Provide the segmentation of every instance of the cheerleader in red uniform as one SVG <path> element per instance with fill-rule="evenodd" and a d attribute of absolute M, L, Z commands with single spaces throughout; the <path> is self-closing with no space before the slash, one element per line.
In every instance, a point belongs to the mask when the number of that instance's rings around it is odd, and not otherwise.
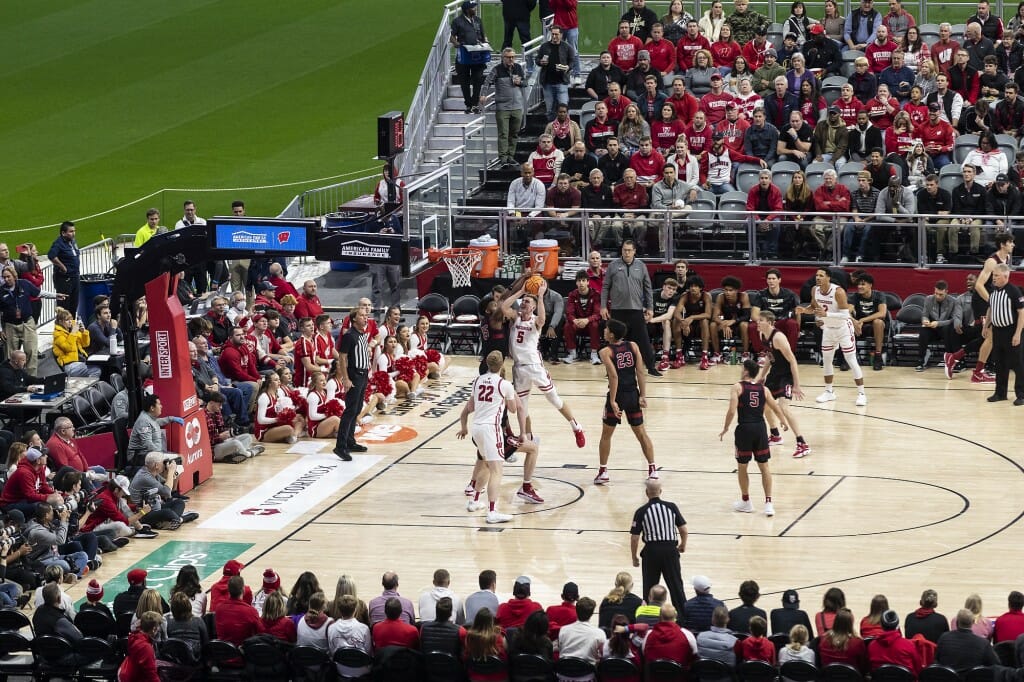
<path fill-rule="evenodd" d="M 262 442 L 278 442 L 295 443 L 303 427 L 303 418 L 295 412 L 294 405 L 286 393 L 281 387 L 281 380 L 277 373 L 269 373 L 263 378 L 257 395 L 255 415 L 253 421 L 255 438 Z"/>
<path fill-rule="evenodd" d="M 420 316 L 416 322 L 415 331 L 410 338 L 410 345 L 411 349 L 425 353 L 428 361 L 428 378 L 433 380 L 438 378 L 447 371 L 450 363 L 446 356 L 435 349 L 430 348 L 428 333 L 430 326 L 430 319 L 425 316 Z"/>
<path fill-rule="evenodd" d="M 387 372 L 394 384 L 394 398 L 418 397 L 419 393 L 420 376 L 412 364 L 412 359 L 405 356 L 395 336 L 388 335 L 385 339 L 382 347 L 383 351 L 377 361 L 377 370 Z"/>
<path fill-rule="evenodd" d="M 388 335 L 397 336 L 397 331 L 402 322 L 402 316 L 400 307 L 396 306 L 388 308 L 378 334 L 379 343 L 382 344 Z"/>
<path fill-rule="evenodd" d="M 306 396 L 307 406 L 307 428 L 309 436 L 315 438 L 336 438 L 340 422 L 340 415 L 328 413 L 336 409 L 336 404 L 328 407 L 329 401 L 326 388 L 328 381 L 322 372 L 317 371 L 311 375 L 309 391 Z"/>

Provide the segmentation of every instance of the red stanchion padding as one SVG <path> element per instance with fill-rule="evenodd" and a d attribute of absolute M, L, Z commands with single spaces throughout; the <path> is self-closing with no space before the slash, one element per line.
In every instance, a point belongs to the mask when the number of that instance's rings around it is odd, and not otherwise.
<path fill-rule="evenodd" d="M 205 417 L 202 413 L 193 380 L 190 363 L 185 313 L 175 293 L 180 275 L 165 273 L 146 283 L 146 298 L 149 314 L 150 336 L 150 351 L 155 394 L 160 397 L 164 416 L 180 416 L 185 422 L 183 426 L 172 423 L 165 428 L 168 450 L 181 455 L 184 470 L 179 479 L 179 492 L 187 492 L 211 477 L 213 473 L 213 457 Z"/>

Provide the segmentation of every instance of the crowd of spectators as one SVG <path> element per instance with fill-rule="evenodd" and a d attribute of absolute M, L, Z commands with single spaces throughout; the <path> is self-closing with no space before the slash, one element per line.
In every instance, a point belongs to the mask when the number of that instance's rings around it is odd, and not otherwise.
<path fill-rule="evenodd" d="M 633 0 L 597 65 L 584 77 L 575 62 L 550 76 L 541 73 L 550 125 L 509 189 L 506 208 L 543 220 L 523 221 L 530 238 L 554 237 L 571 253 L 585 229 L 596 248 L 617 249 L 624 235 L 634 238 L 641 253 L 661 254 L 658 231 L 647 224 L 683 224 L 698 189 L 718 195 L 736 190 L 738 166 L 750 162 L 768 168 L 787 160 L 821 175 L 824 164 L 851 177 L 839 193 L 851 196 L 858 187 L 850 162 L 870 172 L 877 197 L 867 190 L 854 201 L 812 195 L 811 201 L 790 194 L 792 168 L 787 167 L 784 182 L 768 176 L 773 190 L 749 188 L 746 210 L 754 214 L 760 254 L 777 257 L 780 237 L 792 256 L 819 256 L 834 236 L 817 230 L 813 240 L 795 239 L 808 231 L 800 212 L 839 213 L 846 228 L 842 230 L 843 257 L 852 261 L 878 255 L 879 239 L 868 239 L 872 225 L 902 245 L 890 259 L 916 259 L 916 238 L 901 226 L 910 214 L 928 212 L 955 215 L 959 229 L 931 228 L 938 241 L 929 259 L 942 264 L 959 253 L 959 231 L 969 233 L 968 253 L 978 256 L 984 236 L 1008 229 L 1020 209 L 1024 178 L 1024 154 L 1016 151 L 1024 123 L 1022 39 L 1019 17 L 1005 25 L 982 0 L 960 36 L 953 37 L 950 23 L 939 23 L 936 35 L 925 35 L 899 0 L 889 0 L 887 12 L 864 0 L 847 17 L 838 16 L 836 3 L 826 3 L 825 17 L 810 18 L 802 1 L 793 2 L 779 45 L 767 40 L 770 18 L 750 9 L 748 0 L 737 0 L 729 13 L 717 1 L 698 19 L 675 6 L 660 20 L 643 0 Z M 555 26 L 578 31 L 575 0 L 552 5 Z M 569 89 L 594 101 L 593 112 L 578 123 L 569 116 Z M 958 179 L 938 199 L 921 195 L 956 163 Z M 953 153 L 959 136 L 978 135 L 976 149 Z M 500 94 L 503 70 L 501 65 L 487 79 Z M 514 165 L 514 146 L 500 150 L 504 165 Z M 503 56 L 514 61 L 508 21 Z M 550 45 L 564 46 L 559 30 L 538 54 Z M 516 101 L 521 121 L 525 104 L 521 95 Z M 504 89 L 523 91 L 524 79 Z M 941 227 L 948 218 L 928 221 Z M 1008 136 L 1002 147 L 995 135 Z M 628 171 L 636 173 L 636 191 Z"/>

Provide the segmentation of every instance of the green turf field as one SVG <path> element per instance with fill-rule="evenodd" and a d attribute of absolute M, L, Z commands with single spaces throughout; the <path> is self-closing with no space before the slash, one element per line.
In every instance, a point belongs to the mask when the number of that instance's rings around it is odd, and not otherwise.
<path fill-rule="evenodd" d="M 103 211 L 164 188 L 215 188 L 266 185 L 318 178 L 376 166 L 376 115 L 392 109 L 407 110 L 440 17 L 440 3 L 416 0 L 309 0 L 293 3 L 268 0 L 51 0 L 0 3 L 0 90 L 5 94 L 0 113 L 0 207 L 0 234 L 13 243 L 33 239 L 48 246 L 56 229 L 16 235 L 9 231 Z M 137 230 L 150 203 L 162 209 L 165 225 L 179 219 L 182 193 L 167 193 L 109 216 L 79 223 L 79 244 L 87 244 L 99 236 Z M 247 200 L 251 214 L 275 214 L 303 187 L 290 187 L 276 190 L 193 194 L 201 215 L 225 214 L 233 197 Z"/>

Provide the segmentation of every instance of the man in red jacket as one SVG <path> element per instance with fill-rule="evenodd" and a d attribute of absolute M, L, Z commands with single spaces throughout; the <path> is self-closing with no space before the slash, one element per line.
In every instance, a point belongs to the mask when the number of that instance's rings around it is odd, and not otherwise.
<path fill-rule="evenodd" d="M 661 659 L 673 660 L 681 665 L 684 669 L 688 669 L 697 658 L 697 652 L 696 640 L 692 633 L 682 628 L 676 623 L 677 611 L 671 604 L 666 604 L 661 607 L 659 622 L 649 629 L 642 645 L 644 659 L 650 661 Z"/>
<path fill-rule="evenodd" d="M 871 671 L 883 665 L 890 664 L 899 665 L 909 669 L 916 680 L 923 666 L 916 646 L 909 640 L 902 636 L 899 630 L 900 617 L 894 610 L 886 610 L 881 617 L 881 624 L 884 632 L 868 644 L 867 650 Z"/>
<path fill-rule="evenodd" d="M 235 327 L 232 331 L 232 335 L 229 341 L 224 344 L 219 360 L 221 371 L 233 382 L 248 382 L 254 384 L 253 389 L 255 391 L 261 376 L 257 368 L 257 359 L 247 343 L 245 331 L 239 327 Z"/>
<path fill-rule="evenodd" d="M 758 256 L 771 259 L 778 257 L 778 244 L 781 227 L 780 222 L 781 218 L 780 214 L 783 209 L 783 199 L 781 191 L 772 181 L 772 173 L 770 169 L 761 169 L 758 184 L 749 190 L 745 209 L 750 213 L 749 220 L 753 222 L 757 239 Z"/>
<path fill-rule="evenodd" d="M 227 601 L 229 598 L 229 584 L 231 579 L 235 577 L 240 577 L 240 571 L 244 568 L 244 564 L 236 560 L 228 560 L 222 568 L 222 577 L 210 589 L 210 594 L 208 607 L 207 611 L 214 611 L 222 601 Z M 247 604 L 252 604 L 253 598 L 252 592 L 250 587 L 243 584 L 243 590 L 240 597 L 243 602 Z"/>
<path fill-rule="evenodd" d="M 35 448 L 29 448 L 24 457 L 10 475 L 0 495 L 0 506 L 5 512 L 15 509 L 20 510 L 28 518 L 34 516 L 37 504 L 41 502 L 57 505 L 62 504 L 62 498 L 50 485 L 46 479 L 47 455 Z"/>
<path fill-rule="evenodd" d="M 952 152 L 954 144 L 954 133 L 952 125 L 941 118 L 942 108 L 938 102 L 933 102 L 928 105 L 929 111 L 928 120 L 917 128 L 919 138 L 923 144 L 926 152 L 932 159 L 936 168 L 940 168 L 944 165 L 952 161 Z"/>
<path fill-rule="evenodd" d="M 416 627 L 401 620 L 403 609 L 401 601 L 396 597 L 390 597 L 385 604 L 385 613 L 386 619 L 375 624 L 372 630 L 373 645 L 376 651 L 388 646 L 399 646 L 414 649 L 419 649 L 420 642 L 419 633 Z"/>
<path fill-rule="evenodd" d="M 624 227 L 629 227 L 631 235 L 639 232 L 644 226 L 645 222 L 642 215 L 633 212 L 639 209 L 645 209 L 649 207 L 649 196 L 646 188 L 639 184 L 637 178 L 637 172 L 632 168 L 627 168 L 623 174 L 623 182 L 615 186 L 613 193 L 613 198 L 615 206 L 621 209 L 620 217 L 614 221 L 612 227 L 616 243 L 621 243 Z"/>
<path fill-rule="evenodd" d="M 306 280 L 303 285 L 303 291 L 297 298 L 295 310 L 295 315 L 298 320 L 307 317 L 314 318 L 323 313 L 323 308 L 320 300 L 316 293 L 317 289 L 317 285 L 315 281 L 311 280 Z"/>
<path fill-rule="evenodd" d="M 53 433 L 46 444 L 47 455 L 51 463 L 52 468 L 55 472 L 63 467 L 68 467 L 82 473 L 82 488 L 88 492 L 94 489 L 94 481 L 101 481 L 106 480 L 106 474 L 102 467 L 91 467 L 75 441 L 75 426 L 68 417 L 59 417 L 55 420 Z"/>
<path fill-rule="evenodd" d="M 849 213 L 852 201 L 851 193 L 844 185 L 837 182 L 837 172 L 832 169 L 827 169 L 823 174 L 823 183 L 813 194 L 815 211 L 831 213 Z M 831 218 L 817 216 L 814 221 L 813 226 L 806 228 L 806 235 L 814 239 L 819 249 L 824 249 Z"/>
<path fill-rule="evenodd" d="M 707 37 L 703 36 L 699 31 L 698 22 L 692 18 L 687 23 L 687 32 L 677 41 L 676 48 L 677 61 L 680 72 L 684 72 L 692 67 L 695 54 L 698 50 L 704 50 L 711 51 L 711 45 Z"/>
<path fill-rule="evenodd" d="M 227 583 L 228 599 L 221 600 L 212 610 L 215 618 L 217 631 L 217 638 L 231 643 L 240 647 L 249 637 L 263 633 L 265 629 L 263 622 L 256 610 L 242 599 L 245 588 L 244 579 L 238 574 L 229 579 Z M 210 606 L 213 607 L 213 599 Z"/>
<path fill-rule="evenodd" d="M 529 615 L 535 611 L 543 610 L 542 605 L 530 599 L 531 591 L 531 579 L 527 576 L 520 576 L 516 579 L 513 589 L 513 598 L 499 605 L 496 617 L 496 622 L 505 629 L 522 627 Z"/>
<path fill-rule="evenodd" d="M 576 602 L 579 600 L 579 589 L 577 584 L 573 582 L 566 582 L 561 593 L 562 603 L 550 606 L 545 610 L 549 620 L 549 636 L 553 641 L 557 641 L 561 627 L 578 621 Z"/>
<path fill-rule="evenodd" d="M 700 106 L 699 100 L 690 93 L 686 92 L 684 79 L 680 76 L 676 76 L 673 80 L 672 85 L 672 92 L 666 101 L 674 107 L 678 119 L 687 125 L 692 121 Z"/>
<path fill-rule="evenodd" d="M 620 21 L 617 35 L 609 42 L 608 51 L 612 57 L 612 63 L 624 72 L 628 73 L 636 66 L 638 53 L 644 49 L 643 43 L 638 37 L 631 35 L 629 21 Z"/>
<path fill-rule="evenodd" d="M 1008 611 L 997 618 L 994 624 L 993 638 L 996 643 L 1004 641 L 1015 641 L 1020 634 L 1024 634 L 1024 594 L 1015 590 L 1008 594 Z"/>
<path fill-rule="evenodd" d="M 155 612 L 149 611 L 143 614 L 139 621 L 138 629 L 129 635 L 127 643 L 127 654 L 118 672 L 118 679 L 135 682 L 157 682 L 160 678 L 157 672 L 157 666 L 154 646 L 157 634 L 163 622 L 163 615 Z"/>
<path fill-rule="evenodd" d="M 569 294 L 565 311 L 566 319 L 563 329 L 564 339 L 568 353 L 563 359 L 563 363 L 570 364 L 576 361 L 577 337 L 582 334 L 588 334 L 591 351 L 590 358 L 592 364 L 601 364 L 597 354 L 600 347 L 599 327 L 600 317 L 600 293 L 591 290 L 588 274 L 584 269 L 576 273 L 576 289 Z"/>
<path fill-rule="evenodd" d="M 273 292 L 274 298 L 278 301 L 286 295 L 293 295 L 298 299 L 299 293 L 291 283 L 284 278 L 283 269 L 279 263 L 272 262 L 269 267 L 269 272 L 268 281 L 274 288 Z"/>

